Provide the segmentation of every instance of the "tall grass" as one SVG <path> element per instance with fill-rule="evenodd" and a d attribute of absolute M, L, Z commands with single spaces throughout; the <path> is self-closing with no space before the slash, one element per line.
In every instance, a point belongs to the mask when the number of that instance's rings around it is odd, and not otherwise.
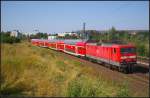
<path fill-rule="evenodd" d="M 64 57 L 58 52 L 53 51 L 49 49 L 33 46 L 29 43 L 25 42 L 22 43 L 10 45 L 11 44 L 2 44 L 2 48 L 1 69 L 1 91 L 0 91 L 2 95 L 10 95 L 43 96 L 128 96 L 128 89 L 126 85 L 123 87 L 112 82 L 109 82 L 105 80 L 100 76 L 92 74 L 92 73 L 96 72 L 90 67 L 86 66 L 81 66 L 84 64 L 80 62 L 75 60 L 70 60 L 70 58 Z"/>
<path fill-rule="evenodd" d="M 82 75 L 82 76 L 75 79 L 70 82 L 69 85 L 68 89 L 67 96 L 76 97 L 82 97 L 80 96 L 87 97 L 100 96 L 105 97 L 103 96 L 107 97 L 106 96 L 108 97 L 113 96 L 118 96 L 118 97 L 122 96 L 124 97 L 129 96 L 129 93 L 126 85 L 122 84 L 124 85 L 120 86 L 120 88 L 118 88 L 117 84 L 115 88 L 114 86 L 115 86 L 113 82 L 110 82 L 99 79 L 101 78 L 94 79 L 90 77 L 88 77 L 84 75 Z"/>

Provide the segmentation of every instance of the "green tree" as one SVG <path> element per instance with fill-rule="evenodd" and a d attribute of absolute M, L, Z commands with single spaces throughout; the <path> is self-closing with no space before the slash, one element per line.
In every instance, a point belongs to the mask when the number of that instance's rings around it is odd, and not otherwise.
<path fill-rule="evenodd" d="M 14 37 L 10 36 L 10 32 L 1 32 L 0 34 L 1 38 L 0 36 L 1 40 L 1 43 L 8 43 L 12 44 L 13 43 L 17 43 L 21 41 L 21 39 L 19 38 Z"/>
<path fill-rule="evenodd" d="M 142 44 L 138 44 L 137 47 L 137 51 L 140 56 L 145 56 L 146 54 L 146 50 L 144 45 Z"/>
<path fill-rule="evenodd" d="M 112 27 L 109 31 L 109 40 L 114 40 L 118 39 L 117 35 L 117 31 L 116 31 L 115 27 Z"/>

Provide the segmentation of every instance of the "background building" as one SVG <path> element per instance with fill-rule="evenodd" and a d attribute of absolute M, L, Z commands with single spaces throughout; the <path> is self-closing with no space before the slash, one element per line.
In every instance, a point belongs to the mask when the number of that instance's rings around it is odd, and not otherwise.
<path fill-rule="evenodd" d="M 58 37 L 54 35 L 49 35 L 48 38 L 48 40 L 56 39 Z"/>
<path fill-rule="evenodd" d="M 18 37 L 19 33 L 20 32 L 14 31 L 13 30 L 10 34 L 10 36 L 17 37 Z"/>

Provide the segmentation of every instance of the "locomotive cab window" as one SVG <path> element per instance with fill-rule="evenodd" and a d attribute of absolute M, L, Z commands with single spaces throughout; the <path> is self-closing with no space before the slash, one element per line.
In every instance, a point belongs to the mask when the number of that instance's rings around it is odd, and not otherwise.
<path fill-rule="evenodd" d="M 122 54 L 127 53 L 136 53 L 136 49 L 134 48 L 121 48 L 121 52 Z"/>

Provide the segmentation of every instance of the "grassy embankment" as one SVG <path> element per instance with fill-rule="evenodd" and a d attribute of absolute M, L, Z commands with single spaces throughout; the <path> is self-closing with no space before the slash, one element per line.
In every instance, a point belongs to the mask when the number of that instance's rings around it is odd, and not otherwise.
<path fill-rule="evenodd" d="M 19 95 L 40 96 L 130 96 L 127 85 L 125 84 L 119 85 L 116 83 L 104 79 L 99 75 L 91 75 L 95 71 L 91 68 L 93 67 L 82 66 L 82 63 L 78 61 L 67 58 L 62 57 L 59 53 L 49 49 L 32 46 L 31 44 L 27 43 L 21 43 L 17 44 L 12 44 L 14 45 L 6 44 L 2 44 L 1 54 L 1 93 L 4 95 Z"/>

